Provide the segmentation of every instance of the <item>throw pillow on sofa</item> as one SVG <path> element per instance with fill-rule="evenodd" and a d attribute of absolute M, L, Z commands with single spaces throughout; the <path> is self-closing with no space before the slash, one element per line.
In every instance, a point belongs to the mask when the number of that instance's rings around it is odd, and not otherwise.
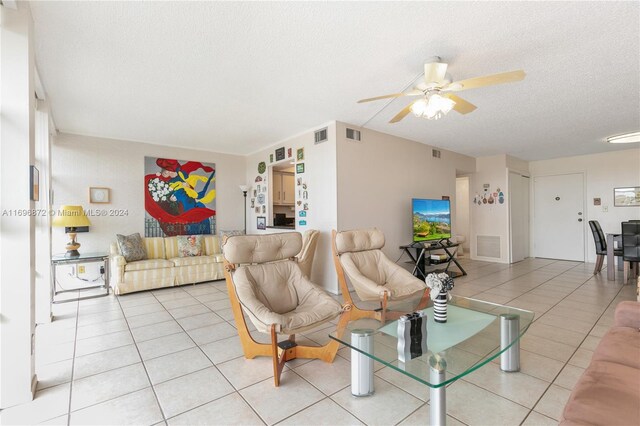
<path fill-rule="evenodd" d="M 142 239 L 139 233 L 135 233 L 128 236 L 117 234 L 117 242 L 121 255 L 125 258 L 125 262 L 129 262 L 147 259 L 147 253 Z"/>
<path fill-rule="evenodd" d="M 201 256 L 203 251 L 202 248 L 203 243 L 203 239 L 202 235 L 193 235 L 191 236 L 177 236 L 178 250 L 178 256 L 182 257 Z"/>

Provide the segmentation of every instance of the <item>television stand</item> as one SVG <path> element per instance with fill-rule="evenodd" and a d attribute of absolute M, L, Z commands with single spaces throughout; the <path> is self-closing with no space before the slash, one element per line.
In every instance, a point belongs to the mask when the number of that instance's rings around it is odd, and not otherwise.
<path fill-rule="evenodd" d="M 434 242 L 415 242 L 411 244 L 400 246 L 400 249 L 404 250 L 411 259 L 410 263 L 414 264 L 412 274 L 421 279 L 425 279 L 427 274 L 435 272 L 437 273 L 444 272 L 454 278 L 467 275 L 466 272 L 454 256 L 457 252 L 458 243 L 452 243 L 448 238 Z M 440 261 L 431 260 L 430 253 L 437 250 L 443 250 L 446 258 Z M 453 262 L 459 271 L 449 270 Z"/>

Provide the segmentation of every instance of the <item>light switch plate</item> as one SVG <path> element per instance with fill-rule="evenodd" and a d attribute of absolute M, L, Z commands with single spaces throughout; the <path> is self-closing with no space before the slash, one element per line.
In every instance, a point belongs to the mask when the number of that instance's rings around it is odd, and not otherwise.
<path fill-rule="evenodd" d="M 608 206 L 604 205 L 606 206 L 602 206 L 602 211 L 604 212 L 608 212 Z"/>

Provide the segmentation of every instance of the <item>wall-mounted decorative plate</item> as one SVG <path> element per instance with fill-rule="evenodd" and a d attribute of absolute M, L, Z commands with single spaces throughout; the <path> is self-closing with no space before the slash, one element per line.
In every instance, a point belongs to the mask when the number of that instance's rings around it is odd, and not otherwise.
<path fill-rule="evenodd" d="M 110 203 L 110 189 L 105 187 L 89 187 L 89 199 L 90 203 Z"/>

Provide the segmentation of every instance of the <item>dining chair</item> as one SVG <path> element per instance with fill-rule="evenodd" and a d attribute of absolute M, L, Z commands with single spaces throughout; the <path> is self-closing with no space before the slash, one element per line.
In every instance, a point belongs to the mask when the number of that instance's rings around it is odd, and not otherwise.
<path fill-rule="evenodd" d="M 630 277 L 634 278 L 638 273 L 638 265 L 640 261 L 640 222 L 630 222 L 622 222 L 622 245 L 624 266 L 623 281 L 626 285 Z"/>
<path fill-rule="evenodd" d="M 594 275 L 600 272 L 603 266 L 604 260 L 607 254 L 607 242 L 606 238 L 598 221 L 594 220 L 590 220 L 589 225 L 593 235 L 597 255 L 595 267 L 593 273 Z M 622 256 L 622 250 L 623 249 L 619 248 L 614 250 L 614 256 Z"/>

